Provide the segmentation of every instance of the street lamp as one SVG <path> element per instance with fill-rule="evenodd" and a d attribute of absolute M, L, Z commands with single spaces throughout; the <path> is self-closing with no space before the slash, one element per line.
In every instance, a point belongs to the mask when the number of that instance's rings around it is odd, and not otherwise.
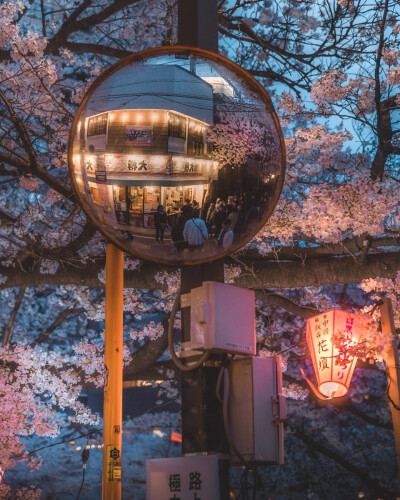
<path fill-rule="evenodd" d="M 317 387 L 305 376 L 302 369 L 301 372 L 315 394 L 322 399 L 330 399 L 345 396 L 348 391 L 354 369 L 358 358 L 345 352 L 357 343 L 361 332 L 362 318 L 359 314 L 334 309 L 312 317 L 307 320 L 307 327 L 306 340 L 311 356 L 314 371 L 317 381 Z"/>

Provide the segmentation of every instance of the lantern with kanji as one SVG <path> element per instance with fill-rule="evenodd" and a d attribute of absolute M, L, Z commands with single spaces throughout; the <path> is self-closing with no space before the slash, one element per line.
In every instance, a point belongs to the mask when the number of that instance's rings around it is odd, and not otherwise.
<path fill-rule="evenodd" d="M 334 309 L 310 318 L 307 321 L 306 341 L 311 355 L 313 367 L 317 381 L 317 387 L 306 377 L 305 377 L 311 388 L 321 399 L 331 399 L 335 397 L 341 397 L 347 394 L 357 358 L 347 353 L 357 342 L 360 334 L 362 318 L 359 314 Z"/>

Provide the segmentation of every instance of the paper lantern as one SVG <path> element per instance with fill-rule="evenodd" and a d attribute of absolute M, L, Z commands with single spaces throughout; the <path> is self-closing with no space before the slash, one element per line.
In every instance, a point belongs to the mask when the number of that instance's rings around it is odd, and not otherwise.
<path fill-rule="evenodd" d="M 357 361 L 357 357 L 349 356 L 343 361 L 343 356 L 339 360 L 339 349 L 334 343 L 334 334 L 342 332 L 345 338 L 344 347 L 345 349 L 357 343 L 361 329 L 361 316 L 357 314 L 335 309 L 307 319 L 307 327 L 306 340 L 311 356 L 314 370 L 317 381 L 317 387 L 306 377 L 305 377 L 311 388 L 321 399 L 331 399 L 334 397 L 341 397 L 347 394 L 354 369 Z"/>

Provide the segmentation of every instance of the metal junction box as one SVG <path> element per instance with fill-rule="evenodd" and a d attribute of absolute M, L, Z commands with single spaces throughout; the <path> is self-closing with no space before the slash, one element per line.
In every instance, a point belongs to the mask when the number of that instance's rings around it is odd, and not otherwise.
<path fill-rule="evenodd" d="M 267 358 L 256 357 L 233 360 L 230 366 L 229 379 L 230 383 L 229 398 L 229 420 L 233 441 L 240 454 L 249 462 L 255 463 L 284 464 L 284 436 L 283 421 L 286 416 L 286 403 L 285 398 L 282 394 L 282 383 L 281 356 Z M 231 454 L 231 461 L 236 464 L 240 463 L 232 449 Z"/>
<path fill-rule="evenodd" d="M 205 281 L 201 287 L 192 289 L 186 298 L 182 297 L 182 306 L 190 304 L 190 342 L 182 348 L 186 350 L 205 349 L 219 350 L 252 355 L 256 355 L 255 314 L 255 296 L 253 291 L 248 290 L 217 282 Z"/>

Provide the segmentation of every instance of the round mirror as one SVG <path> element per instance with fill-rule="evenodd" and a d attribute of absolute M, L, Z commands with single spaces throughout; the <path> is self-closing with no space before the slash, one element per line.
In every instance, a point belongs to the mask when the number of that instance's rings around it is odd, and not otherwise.
<path fill-rule="evenodd" d="M 281 192 L 285 167 L 284 141 L 277 117 L 267 93 L 248 73 L 222 56 L 204 50 L 185 47 L 162 47 L 135 54 L 116 63 L 96 79 L 85 96 L 74 119 L 69 142 L 69 167 L 74 188 L 84 210 L 107 239 L 125 251 L 138 257 L 160 263 L 178 265 L 203 263 L 222 257 L 239 248 L 256 234 L 272 213 Z"/>

